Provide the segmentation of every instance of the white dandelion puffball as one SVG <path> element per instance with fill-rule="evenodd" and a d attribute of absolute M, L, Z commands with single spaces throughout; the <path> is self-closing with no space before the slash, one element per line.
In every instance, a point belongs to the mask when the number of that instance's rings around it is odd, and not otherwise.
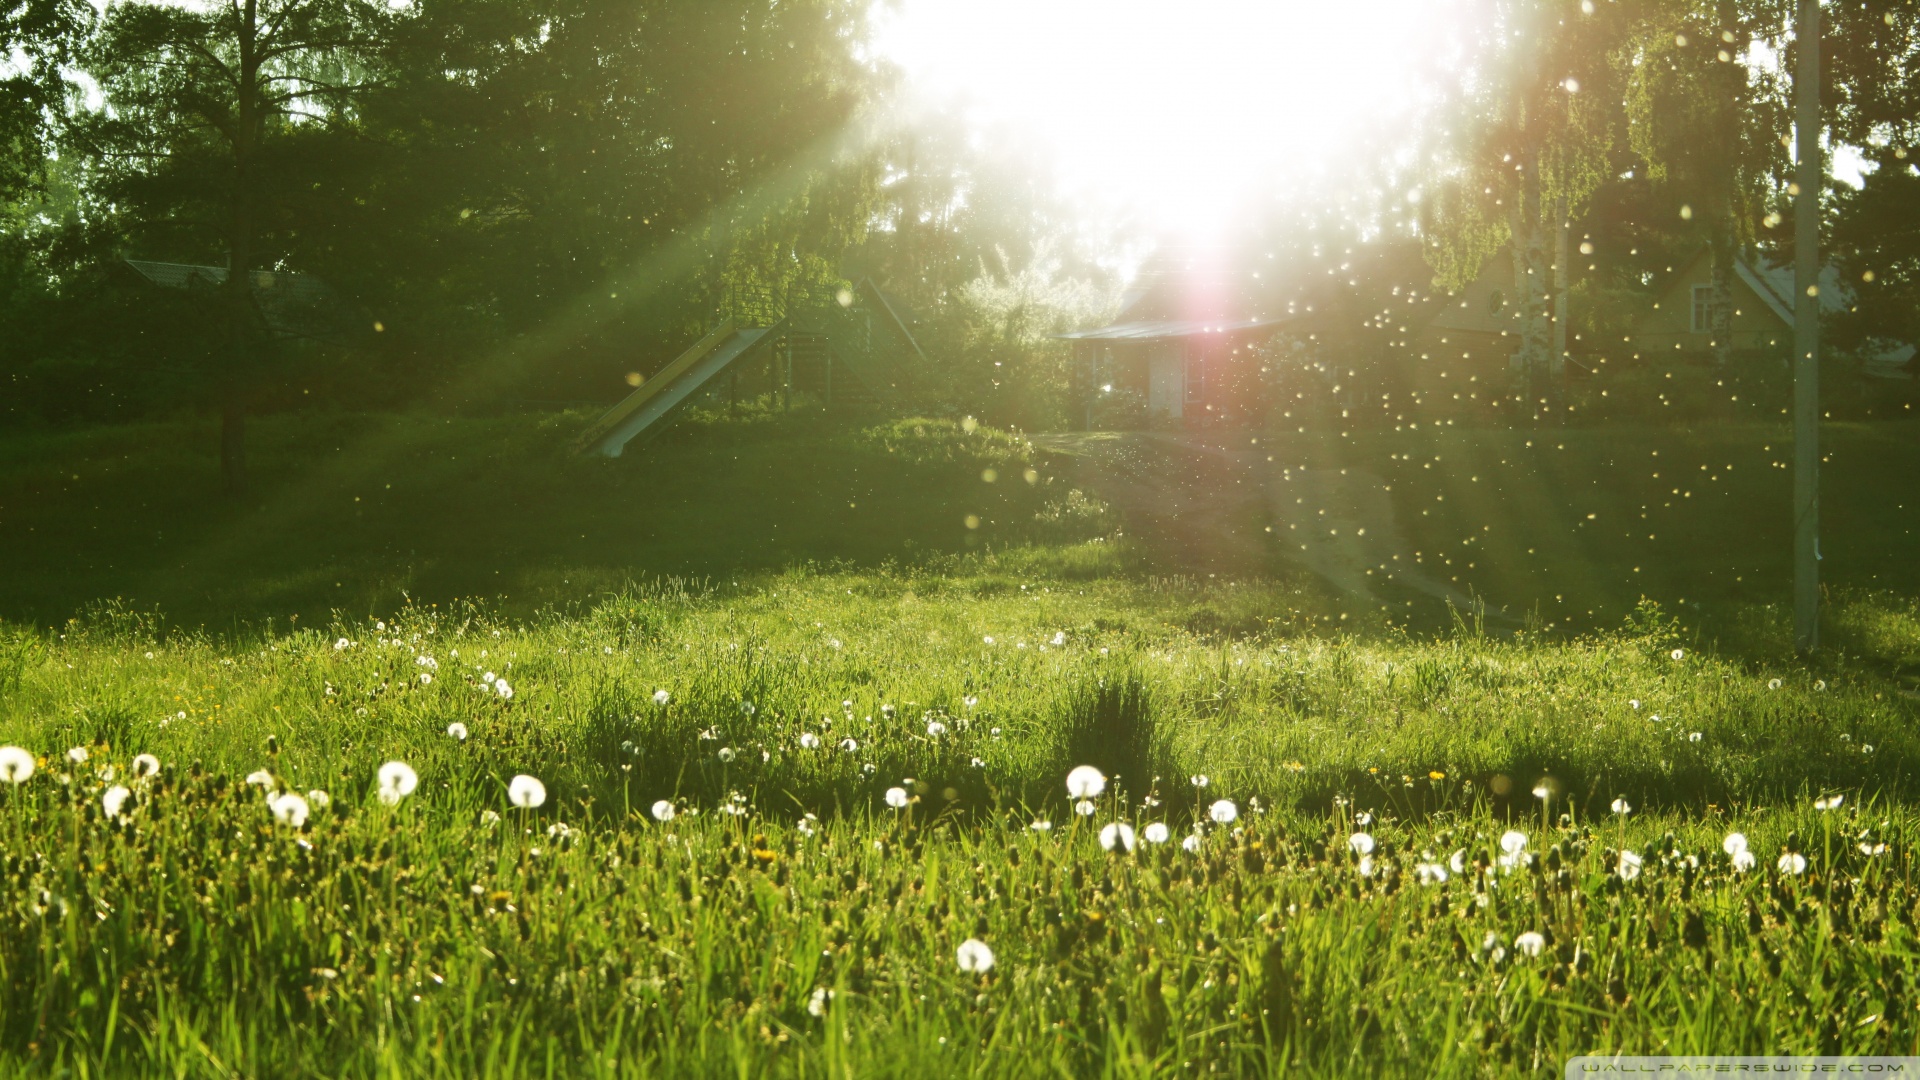
<path fill-rule="evenodd" d="M 1782 680 L 1778 678 L 1772 678 L 1767 684 L 1769 690 L 1777 690 L 1781 688 L 1782 684 Z"/>
<path fill-rule="evenodd" d="M 895 786 L 888 788 L 884 795 L 885 802 L 890 807 L 897 809 L 907 807 L 909 800 L 908 792 L 902 787 Z"/>
<path fill-rule="evenodd" d="M 136 779 L 144 779 L 156 775 L 161 770 L 161 763 L 155 755 L 148 753 L 143 753 L 134 757 L 131 764 L 132 773 Z"/>
<path fill-rule="evenodd" d="M 1167 842 L 1170 837 L 1170 830 L 1164 822 L 1154 822 L 1147 825 L 1141 833 L 1147 842 L 1158 845 Z"/>
<path fill-rule="evenodd" d="M 1814 806 L 1817 810 L 1826 811 L 1839 808 L 1844 802 L 1845 797 L 1842 793 L 1815 799 Z"/>
<path fill-rule="evenodd" d="M 448 725 L 446 733 L 457 741 L 465 741 L 469 736 L 469 730 L 464 723 L 456 721 Z"/>
<path fill-rule="evenodd" d="M 387 805 L 396 805 L 418 787 L 418 774 L 406 763 L 398 761 L 389 761 L 380 767 L 377 774 L 379 799 Z"/>
<path fill-rule="evenodd" d="M 272 775 L 268 770 L 262 769 L 248 774 L 244 781 L 247 785 L 262 787 L 270 791 L 277 787 Z"/>
<path fill-rule="evenodd" d="M 1354 814 L 1354 820 L 1356 824 L 1363 827 L 1370 826 L 1373 821 L 1373 816 L 1370 812 L 1362 811 Z"/>
<path fill-rule="evenodd" d="M 514 776 L 509 784 L 508 795 L 511 802 L 517 807 L 528 809 L 536 808 L 544 804 L 547 794 L 544 784 L 537 778 L 524 774 Z"/>
<path fill-rule="evenodd" d="M 35 770 L 35 761 L 33 755 L 23 748 L 16 746 L 0 746 L 0 779 L 5 779 L 9 784 L 18 785 L 31 777 Z"/>
<path fill-rule="evenodd" d="M 423 685 L 430 685 L 433 679 L 432 675 L 427 672 L 420 672 L 418 675 L 419 682 Z"/>
<path fill-rule="evenodd" d="M 1075 803 L 1074 810 L 1077 815 L 1083 817 L 1088 817 L 1094 814 L 1097 808 L 1091 800 L 1083 799 Z"/>
<path fill-rule="evenodd" d="M 966 973 L 981 974 L 991 971 L 995 964 L 995 956 L 992 949 L 984 942 L 974 938 L 969 938 L 957 947 L 956 956 L 957 963 L 961 971 Z"/>
<path fill-rule="evenodd" d="M 1052 828 L 1052 823 L 1044 819 L 1038 819 L 1031 823 L 1029 827 L 1032 831 L 1041 832 L 1049 832 Z"/>
<path fill-rule="evenodd" d="M 75 764 L 83 764 L 89 760 L 89 751 L 83 746 L 75 746 L 68 751 L 66 755 L 69 761 Z"/>
<path fill-rule="evenodd" d="M 825 988 L 816 988 L 811 994 L 807 1007 L 809 1014 L 817 1018 L 826 1015 L 828 1003 L 833 998 L 833 991 Z"/>
<path fill-rule="evenodd" d="M 1195 853 L 1200 849 L 1202 841 L 1199 835 L 1195 834 L 1191 834 L 1184 838 L 1181 845 L 1184 850 L 1189 853 Z"/>
<path fill-rule="evenodd" d="M 1776 864 L 1779 871 L 1789 875 L 1799 875 L 1805 871 L 1807 864 L 1806 858 L 1798 852 L 1787 852 L 1782 854 Z"/>
<path fill-rule="evenodd" d="M 1629 850 L 1621 852 L 1617 866 L 1617 873 L 1622 881 L 1631 881 L 1638 877 L 1642 869 L 1643 861 L 1641 855 Z"/>
<path fill-rule="evenodd" d="M 1371 878 L 1374 873 L 1374 862 L 1371 855 L 1364 855 L 1359 859 L 1356 870 L 1362 878 Z"/>
<path fill-rule="evenodd" d="M 1529 931 L 1517 936 L 1514 941 L 1514 945 L 1517 951 L 1530 958 L 1539 956 L 1545 945 L 1545 939 L 1541 933 Z"/>
<path fill-rule="evenodd" d="M 330 797 L 327 791 L 317 789 L 308 791 L 306 798 L 314 809 L 325 809 L 330 806 Z"/>
<path fill-rule="evenodd" d="M 1625 815 L 1631 813 L 1632 807 L 1630 803 L 1624 798 L 1615 798 L 1611 804 L 1611 809 L 1614 814 Z"/>
<path fill-rule="evenodd" d="M 855 752 L 859 749 L 859 745 L 856 739 L 850 737 L 841 741 L 839 745 L 842 750 L 849 753 Z"/>
<path fill-rule="evenodd" d="M 947 728 L 945 724 L 937 720 L 932 720 L 927 723 L 926 728 L 927 735 L 932 738 L 939 738 L 947 733 Z"/>
<path fill-rule="evenodd" d="M 1502 835 L 1499 842 L 1503 852 L 1510 856 L 1519 854 L 1526 848 L 1528 840 L 1527 835 L 1516 830 L 1509 830 Z"/>
<path fill-rule="evenodd" d="M 653 803 L 651 807 L 651 815 L 658 822 L 670 822 L 675 817 L 676 811 L 674 804 L 668 800 L 662 799 Z"/>
<path fill-rule="evenodd" d="M 1350 835 L 1347 842 L 1349 848 L 1353 853 L 1364 856 L 1371 854 L 1375 848 L 1375 839 L 1365 832 L 1357 832 Z"/>
<path fill-rule="evenodd" d="M 337 640 L 334 645 L 335 651 L 344 650 L 350 647 L 351 643 L 348 639 L 343 637 Z"/>
<path fill-rule="evenodd" d="M 499 678 L 494 683 L 495 690 L 502 699 L 512 699 L 514 692 L 504 678 Z"/>
<path fill-rule="evenodd" d="M 805 749 L 815 749 L 819 747 L 820 743 L 819 737 L 813 733 L 809 732 L 803 732 L 800 736 L 798 741 L 800 746 Z"/>
<path fill-rule="evenodd" d="M 1098 798 L 1106 791 L 1107 778 L 1101 771 L 1091 765 L 1082 765 L 1070 771 L 1066 780 L 1066 786 L 1070 797 L 1079 800 Z"/>
<path fill-rule="evenodd" d="M 1465 872 L 1465 849 L 1461 848 L 1452 853 L 1449 859 L 1448 864 L 1454 874 L 1460 874 Z"/>
<path fill-rule="evenodd" d="M 1732 867 L 1736 872 L 1743 873 L 1751 871 L 1757 865 L 1757 857 L 1749 850 L 1744 848 L 1732 854 Z"/>
<path fill-rule="evenodd" d="M 1428 885 L 1442 884 L 1448 880 L 1449 872 L 1445 867 L 1437 863 L 1429 862 L 1421 862 L 1416 864 L 1415 869 L 1416 877 L 1421 884 Z"/>
<path fill-rule="evenodd" d="M 1722 846 L 1724 852 L 1730 857 L 1748 849 L 1748 840 L 1741 832 L 1731 832 L 1724 838 Z"/>
<path fill-rule="evenodd" d="M 268 806 L 277 822 L 296 828 L 303 826 L 308 819 L 310 807 L 308 800 L 293 792 L 288 792 L 269 798 Z"/>
<path fill-rule="evenodd" d="M 654 703 L 658 706 L 664 706 L 668 704 L 671 699 L 670 693 L 664 689 L 657 689 L 652 696 Z"/>
<path fill-rule="evenodd" d="M 1683 649 L 1677 648 L 1670 653 L 1671 660 L 1680 661 L 1684 659 L 1685 653 Z"/>
<path fill-rule="evenodd" d="M 1118 848 L 1126 852 L 1133 852 L 1137 835 L 1131 825 L 1120 822 L 1113 822 L 1103 827 L 1099 834 L 1099 840 L 1104 850 L 1111 852 Z"/>
<path fill-rule="evenodd" d="M 1196 774 L 1190 777 L 1190 783 L 1197 788 L 1204 788 L 1208 786 L 1210 782 L 1209 777 L 1204 774 Z"/>
<path fill-rule="evenodd" d="M 108 819 L 118 818 L 122 812 L 127 801 L 131 796 L 131 792 L 126 786 L 116 785 L 107 789 L 102 796 L 102 808 L 105 815 Z"/>
<path fill-rule="evenodd" d="M 1239 816 L 1236 804 L 1230 800 L 1223 799 L 1215 802 L 1209 808 L 1209 817 L 1216 823 L 1225 825 L 1233 822 Z"/>
<path fill-rule="evenodd" d="M 1690 742 L 1697 743 L 1702 741 L 1703 733 L 1697 731 L 1689 733 L 1688 738 Z"/>

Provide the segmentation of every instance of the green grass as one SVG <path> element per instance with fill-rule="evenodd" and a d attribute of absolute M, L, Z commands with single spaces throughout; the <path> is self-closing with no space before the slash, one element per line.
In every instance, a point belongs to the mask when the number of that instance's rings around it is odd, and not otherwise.
<path fill-rule="evenodd" d="M 1918 1053 L 1916 882 L 1920 608 L 1894 590 L 1837 593 L 1818 658 L 1793 658 L 1778 610 L 1728 597 L 1704 610 L 1645 604 L 1607 630 L 1400 629 L 1295 572 L 1219 578 L 1162 562 L 1060 463 L 1002 435 L 918 420 L 853 434 L 803 422 L 689 427 L 642 460 L 567 460 L 560 422 L 290 420 L 262 439 L 260 501 L 232 508 L 150 482 L 156 469 L 205 465 L 139 431 L 17 440 L 1 452 L 0 482 L 35 534 L 8 556 L 35 570 L 72 559 L 67 577 L 0 584 L 15 621 L 0 625 L 0 744 L 31 748 L 40 770 L 0 802 L 0 1074 L 221 1076 L 1556 1075 L 1579 1052 Z M 283 791 L 331 795 L 301 828 L 275 822 L 255 771 Z M 1168 824 L 1171 842 L 1109 854 L 1096 835 L 1110 821 Z M 1115 780 L 1084 818 L 1066 797 L 1065 773 L 1087 763 Z M 408 761 L 421 784 L 396 807 L 377 799 L 377 769 Z M 961 972 L 954 951 L 971 937 L 994 949 L 991 973 Z M 520 773 L 545 782 L 544 806 L 516 809 L 506 787 Z M 1721 847 L 1730 830 L 1747 835 L 1758 865 L 1738 873 Z M 1506 831 L 1525 832 L 1530 862 L 1498 864 Z M 158 778 L 131 779 L 140 752 L 163 762 Z M 117 784 L 132 792 L 117 820 L 101 800 Z M 1375 842 L 1364 868 L 1347 838 L 1359 830 Z M 1644 857 L 1642 874 L 1620 878 L 1620 851 Z M 1211 821 L 1216 799 L 1234 801 L 1237 821 Z M 1419 864 L 1464 867 L 1423 883 Z"/>

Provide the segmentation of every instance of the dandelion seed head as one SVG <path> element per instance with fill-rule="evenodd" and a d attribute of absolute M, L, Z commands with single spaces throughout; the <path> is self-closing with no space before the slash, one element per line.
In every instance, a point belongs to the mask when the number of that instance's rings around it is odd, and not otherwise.
<path fill-rule="evenodd" d="M 800 736 L 798 741 L 800 746 L 804 749 L 817 749 L 820 745 L 820 740 L 818 736 L 811 732 L 803 732 Z"/>
<path fill-rule="evenodd" d="M 1757 858 L 1753 852 L 1744 848 L 1733 853 L 1731 859 L 1732 867 L 1736 872 L 1743 873 L 1751 871 L 1757 863 Z"/>
<path fill-rule="evenodd" d="M 1363 832 L 1356 832 L 1347 837 L 1347 845 L 1354 854 L 1363 856 L 1370 855 L 1375 849 L 1375 840 L 1370 834 Z"/>
<path fill-rule="evenodd" d="M 909 802 L 909 795 L 905 788 L 896 786 L 888 788 L 884 794 L 884 799 L 887 805 L 895 809 L 905 808 Z"/>
<path fill-rule="evenodd" d="M 282 824 L 295 828 L 303 826 L 308 819 L 310 808 L 308 800 L 296 793 L 287 792 L 271 797 L 268 801 L 268 806 L 275 820 Z"/>
<path fill-rule="evenodd" d="M 1748 849 L 1748 841 L 1744 834 L 1737 832 L 1731 832 L 1723 839 L 1722 848 L 1725 853 L 1731 856 Z"/>
<path fill-rule="evenodd" d="M 1154 822 L 1147 825 L 1142 831 L 1142 835 L 1147 842 L 1157 845 L 1167 842 L 1170 837 L 1170 830 L 1164 822 Z"/>
<path fill-rule="evenodd" d="M 1520 934 L 1514 940 L 1515 949 L 1523 955 L 1529 958 L 1534 958 L 1539 956 L 1545 945 L 1545 940 L 1543 935 L 1537 932 L 1528 931 Z"/>
<path fill-rule="evenodd" d="M 131 772 L 136 779 L 144 779 L 157 775 L 161 767 L 159 759 L 151 753 L 142 753 L 134 757 L 131 763 Z"/>
<path fill-rule="evenodd" d="M 656 689 L 651 698 L 657 706 L 664 706 L 669 703 L 671 696 L 668 690 L 662 689 Z"/>
<path fill-rule="evenodd" d="M 1046 832 L 1052 830 L 1052 823 L 1044 819 L 1039 819 L 1032 822 L 1029 827 L 1031 831 L 1042 832 Z"/>
<path fill-rule="evenodd" d="M 18 785 L 31 777 L 35 770 L 35 761 L 33 755 L 23 748 L 16 746 L 0 746 L 0 778 L 12 785 Z"/>
<path fill-rule="evenodd" d="M 546 801 L 547 793 L 543 782 L 531 775 L 520 774 L 513 777 L 508 786 L 508 797 L 514 806 L 524 809 L 539 808 Z"/>
<path fill-rule="evenodd" d="M 956 960 L 960 970 L 965 973 L 976 974 L 984 974 L 992 970 L 995 965 L 996 959 L 993 951 L 986 943 L 975 938 L 970 938 L 960 944 L 956 951 Z"/>
<path fill-rule="evenodd" d="M 927 722 L 926 727 L 926 733 L 931 738 L 938 738 L 944 736 L 947 732 L 947 726 L 943 723 L 937 720 L 932 720 Z"/>
<path fill-rule="evenodd" d="M 1418 862 L 1415 867 L 1416 878 L 1422 885 L 1433 885 L 1445 883 L 1449 878 L 1449 873 L 1446 867 L 1434 862 Z"/>
<path fill-rule="evenodd" d="M 107 789 L 103 794 L 101 799 L 103 812 L 108 819 L 115 819 L 120 816 L 127 801 L 131 796 L 131 792 L 126 786 L 116 785 Z"/>
<path fill-rule="evenodd" d="M 1081 765 L 1070 771 L 1066 780 L 1066 787 L 1071 798 L 1083 800 L 1097 798 L 1105 792 L 1108 778 L 1098 769 L 1090 765 Z"/>
<path fill-rule="evenodd" d="M 662 823 L 671 821 L 675 816 L 675 806 L 670 800 L 662 799 L 654 802 L 650 809 L 651 816 L 657 821 Z"/>
<path fill-rule="evenodd" d="M 1110 852 L 1118 849 L 1129 853 L 1134 850 L 1136 835 L 1131 825 L 1123 822 L 1112 822 L 1101 828 L 1099 835 L 1099 841 L 1103 849 Z"/>
<path fill-rule="evenodd" d="M 1785 852 L 1778 858 L 1776 865 L 1778 870 L 1782 873 L 1792 876 L 1796 876 L 1804 872 L 1807 866 L 1807 861 L 1803 854 L 1796 852 Z"/>
<path fill-rule="evenodd" d="M 1209 808 L 1208 812 L 1210 819 L 1219 824 L 1229 824 L 1238 818 L 1239 814 L 1238 808 L 1234 802 L 1230 800 L 1223 799 L 1215 801 Z"/>
<path fill-rule="evenodd" d="M 70 762 L 77 764 L 83 764 L 89 760 L 89 752 L 85 746 L 76 746 L 68 750 L 66 756 Z"/>
<path fill-rule="evenodd" d="M 1629 801 L 1622 797 L 1617 797 L 1611 802 L 1610 807 L 1613 813 L 1620 815 L 1626 815 L 1632 813 L 1632 807 Z"/>
<path fill-rule="evenodd" d="M 1092 815 L 1096 812 L 1096 806 L 1091 800 L 1083 799 L 1076 802 L 1074 806 L 1074 810 L 1077 815 L 1083 817 L 1088 817 Z"/>
<path fill-rule="evenodd" d="M 1616 873 L 1622 881 L 1632 881 L 1640 875 L 1644 860 L 1640 855 L 1632 851 L 1628 850 L 1620 853 L 1616 869 Z"/>
<path fill-rule="evenodd" d="M 1818 810 L 1827 811 L 1838 809 L 1844 802 L 1845 798 L 1844 794 L 1835 794 L 1815 799 L 1813 806 Z"/>
<path fill-rule="evenodd" d="M 1509 830 L 1500 837 L 1499 846 L 1506 855 L 1517 855 L 1526 849 L 1528 838 L 1525 833 L 1515 830 Z"/>
<path fill-rule="evenodd" d="M 418 787 L 418 775 L 408 764 L 396 760 L 382 764 L 377 774 L 379 800 L 388 805 L 396 805 L 404 798 L 412 793 Z"/>
<path fill-rule="evenodd" d="M 455 720 L 449 724 L 446 730 L 447 734 L 457 741 L 466 741 L 469 736 L 469 730 L 465 724 Z"/>
<path fill-rule="evenodd" d="M 325 809 L 329 807 L 331 802 L 330 795 L 324 790 L 314 789 L 307 792 L 306 796 L 312 808 L 317 809 Z"/>

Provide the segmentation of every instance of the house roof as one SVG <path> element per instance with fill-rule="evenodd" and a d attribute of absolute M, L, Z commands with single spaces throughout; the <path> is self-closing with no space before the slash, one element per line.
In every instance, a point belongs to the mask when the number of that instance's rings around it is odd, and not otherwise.
<path fill-rule="evenodd" d="M 280 271 L 256 270 L 251 272 L 252 293 L 268 329 L 283 336 L 324 338 L 342 335 L 351 321 L 331 289 L 318 276 Z M 187 290 L 220 288 L 228 279 L 229 270 L 223 267 L 127 259 L 126 263 L 150 282 L 163 287 Z"/>
<path fill-rule="evenodd" d="M 1773 314 L 1791 328 L 1795 323 L 1794 315 L 1795 273 L 1793 267 L 1770 267 L 1743 253 L 1734 260 L 1736 275 L 1759 296 Z M 1851 292 L 1844 284 L 1836 267 L 1830 264 L 1821 270 L 1817 278 L 1820 308 L 1825 313 L 1844 311 L 1851 301 Z"/>
<path fill-rule="evenodd" d="M 1285 322 L 1285 306 L 1270 295 L 1273 287 L 1220 254 L 1167 248 L 1143 266 L 1123 296 L 1114 320 L 1105 326 L 1056 335 L 1060 338 L 1082 340 L 1154 340 L 1251 330 Z"/>
<path fill-rule="evenodd" d="M 1214 333 L 1227 333 L 1256 329 L 1279 324 L 1284 320 L 1272 318 L 1254 318 L 1234 320 L 1147 320 L 1113 323 L 1102 327 L 1057 335 L 1061 339 L 1086 340 L 1150 340 L 1188 337 Z"/>

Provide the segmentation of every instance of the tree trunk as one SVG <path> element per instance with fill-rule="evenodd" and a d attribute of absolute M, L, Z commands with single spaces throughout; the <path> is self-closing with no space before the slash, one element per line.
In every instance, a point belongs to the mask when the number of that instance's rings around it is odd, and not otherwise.
<path fill-rule="evenodd" d="M 1712 337 L 1710 344 L 1716 365 L 1726 366 L 1731 354 L 1731 281 L 1733 274 L 1733 261 L 1737 255 L 1724 215 L 1719 215 L 1710 237 L 1710 295 L 1709 322 Z"/>
<path fill-rule="evenodd" d="M 221 465 L 226 492 L 231 496 L 245 495 L 248 487 L 244 449 L 246 395 L 256 361 L 255 316 L 251 285 L 254 239 L 251 176 L 255 131 L 259 120 L 257 35 L 258 27 L 257 0 L 246 0 L 243 17 L 238 30 L 239 62 L 237 66 L 236 118 L 231 145 L 234 172 L 228 259 L 227 302 L 231 353 L 222 398 Z"/>
<path fill-rule="evenodd" d="M 220 457 L 223 480 L 227 494 L 231 496 L 244 496 L 248 489 L 244 439 L 246 412 L 244 397 L 238 387 L 232 387 L 222 403 L 221 414 Z"/>
<path fill-rule="evenodd" d="M 1516 302 L 1521 342 L 1519 353 L 1529 408 L 1537 422 L 1540 417 L 1549 392 L 1547 373 L 1550 345 L 1547 317 L 1546 278 L 1548 266 L 1545 237 L 1541 217 L 1541 194 L 1536 162 L 1530 162 L 1521 179 L 1519 196 L 1510 219 L 1510 231 L 1515 252 Z"/>

